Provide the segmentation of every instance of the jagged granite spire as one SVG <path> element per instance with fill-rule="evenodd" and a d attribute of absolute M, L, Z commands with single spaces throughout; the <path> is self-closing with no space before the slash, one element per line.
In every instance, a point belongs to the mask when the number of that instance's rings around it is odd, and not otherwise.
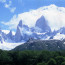
<path fill-rule="evenodd" d="M 21 34 L 22 30 L 21 32 L 22 28 L 22 21 L 21 19 L 17 27 L 16 33 L 14 37 L 15 42 L 20 42 L 22 39 L 22 35 Z"/>
<path fill-rule="evenodd" d="M 22 27 L 22 21 L 21 19 L 18 25 L 20 27 Z"/>
<path fill-rule="evenodd" d="M 10 31 L 7 35 L 8 38 L 12 40 L 13 37 L 11 29 Z"/>
<path fill-rule="evenodd" d="M 21 30 L 20 32 L 19 26 L 17 26 L 17 30 L 15 36 L 15 42 L 20 42 L 22 39 Z"/>
<path fill-rule="evenodd" d="M 43 32 L 47 32 L 51 31 L 51 30 L 49 26 L 47 21 L 44 16 L 42 16 L 36 21 L 36 25 L 34 26 L 41 28 Z"/>

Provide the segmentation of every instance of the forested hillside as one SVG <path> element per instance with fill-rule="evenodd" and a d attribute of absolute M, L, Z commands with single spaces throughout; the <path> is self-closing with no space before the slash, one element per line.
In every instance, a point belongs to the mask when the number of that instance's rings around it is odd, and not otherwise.
<path fill-rule="evenodd" d="M 29 50 L 25 51 L 4 51 L 0 50 L 0 65 L 65 65 L 65 53 L 64 51 L 60 52 L 62 51 L 27 51 Z"/>

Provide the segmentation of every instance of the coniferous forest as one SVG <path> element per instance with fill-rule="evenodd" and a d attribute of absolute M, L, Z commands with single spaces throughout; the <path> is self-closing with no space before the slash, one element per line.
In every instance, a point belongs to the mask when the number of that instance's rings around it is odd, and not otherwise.
<path fill-rule="evenodd" d="M 6 51 L 0 50 L 0 65 L 65 65 L 65 51 L 28 51 L 30 50 L 22 51 Z"/>

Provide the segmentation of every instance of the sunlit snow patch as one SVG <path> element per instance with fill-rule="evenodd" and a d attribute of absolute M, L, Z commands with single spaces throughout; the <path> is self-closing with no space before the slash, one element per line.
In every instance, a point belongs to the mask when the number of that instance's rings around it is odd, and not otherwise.
<path fill-rule="evenodd" d="M 7 34 L 11 31 L 9 30 L 2 30 L 2 33 L 3 31 L 6 35 Z M 15 33 L 16 32 L 12 31 L 12 34 L 15 35 Z"/>
<path fill-rule="evenodd" d="M 64 34 L 56 33 L 58 34 L 54 36 L 54 39 L 60 39 L 58 40 L 65 39 L 65 35 Z"/>

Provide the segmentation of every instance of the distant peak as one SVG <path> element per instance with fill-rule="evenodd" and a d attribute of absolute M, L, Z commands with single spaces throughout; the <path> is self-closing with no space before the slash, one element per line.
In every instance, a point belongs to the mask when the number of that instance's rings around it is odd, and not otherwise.
<path fill-rule="evenodd" d="M 12 34 L 12 33 L 11 29 L 9 33 Z"/>
<path fill-rule="evenodd" d="M 43 32 L 47 32 L 52 30 L 50 28 L 47 21 L 44 16 L 42 16 L 36 21 L 36 25 L 34 26 L 41 28 Z"/>
<path fill-rule="evenodd" d="M 22 20 L 20 20 L 18 26 L 21 27 L 22 27 Z"/>
<path fill-rule="evenodd" d="M 45 18 L 43 15 L 39 18 Z"/>

